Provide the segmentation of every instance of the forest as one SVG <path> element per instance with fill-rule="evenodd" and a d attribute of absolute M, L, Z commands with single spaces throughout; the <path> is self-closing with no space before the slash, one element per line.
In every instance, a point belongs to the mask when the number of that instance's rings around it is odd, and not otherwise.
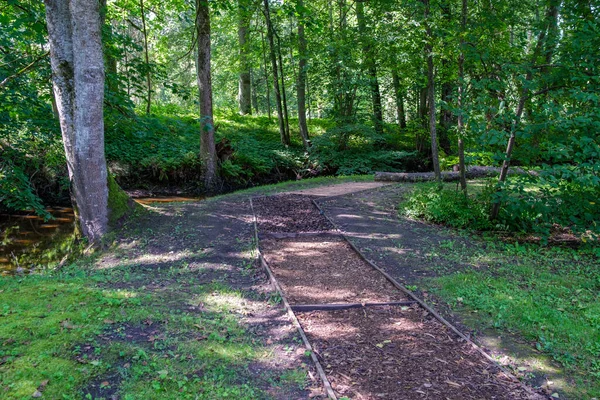
<path fill-rule="evenodd" d="M 319 325 L 298 309 L 316 304 L 338 307 L 338 301 L 293 296 L 297 282 L 286 281 L 286 263 L 308 265 L 300 250 L 323 251 L 321 262 L 351 253 L 365 262 L 389 262 L 380 270 L 409 297 L 386 297 L 387 283 L 377 283 L 371 300 L 340 298 L 339 303 L 413 307 L 432 307 L 443 315 L 439 323 L 475 332 L 501 332 L 528 348 L 526 356 L 511 354 L 505 366 L 524 387 L 477 379 L 451 370 L 440 372 L 449 398 L 597 398 L 600 394 L 600 246 L 600 5 L 589 0 L 0 0 L 0 307 L 6 328 L 0 328 L 0 389 L 11 398 L 39 397 L 58 398 L 308 398 L 400 398 L 398 392 L 381 393 L 376 379 L 347 369 L 328 358 L 327 347 L 310 328 Z M 265 322 L 272 303 L 286 305 L 308 346 L 269 336 L 248 322 L 247 304 L 255 301 Z M 418 376 L 406 398 L 418 398 L 423 390 L 440 399 L 436 378 Z M 259 273 L 263 252 L 267 274 L 255 280 L 282 280 L 258 296 L 245 277 Z M 300 361 L 272 354 L 270 340 L 277 346 L 299 347 Z M 358 277 L 363 289 L 348 289 L 346 281 L 322 290 L 367 292 L 369 274 Z M 552 368 L 522 364 L 532 353 L 540 353 Z M 38 313 L 49 323 L 36 334 L 30 330 Z M 312 279 L 317 288 L 320 274 L 310 269 L 297 279 Z M 294 242 L 289 238 L 321 237 L 320 244 Z M 353 330 L 368 326 L 345 311 Z M 340 210 L 344 209 L 366 222 L 355 226 Z M 60 314 L 50 308 L 56 293 L 60 294 Z M 193 304 L 199 311 L 179 310 L 177 302 Z M 336 231 L 350 247 L 329 238 Z M 53 360 L 46 369 L 34 370 L 45 359 Z M 70 377 L 60 373 L 63 367 L 77 369 Z M 380 349 L 401 336 L 373 344 Z M 180 324 L 179 331 L 168 331 L 168 323 Z M 386 308 L 386 319 L 401 318 Z M 229 268 L 207 267 L 202 260 Z M 352 355 L 336 355 L 351 364 Z M 363 351 L 354 359 L 371 359 Z M 476 346 L 489 347 L 483 338 Z"/>

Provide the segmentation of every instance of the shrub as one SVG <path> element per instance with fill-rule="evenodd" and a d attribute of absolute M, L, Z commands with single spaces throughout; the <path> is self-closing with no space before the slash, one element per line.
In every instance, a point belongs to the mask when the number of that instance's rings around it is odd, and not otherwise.
<path fill-rule="evenodd" d="M 409 194 L 407 198 L 400 206 L 400 213 L 411 218 L 419 218 L 428 221 L 458 228 L 470 228 L 484 230 L 493 228 L 489 220 L 489 196 L 487 192 L 482 194 L 465 196 L 463 192 L 456 190 L 443 188 L 436 183 L 431 183 L 419 187 Z"/>

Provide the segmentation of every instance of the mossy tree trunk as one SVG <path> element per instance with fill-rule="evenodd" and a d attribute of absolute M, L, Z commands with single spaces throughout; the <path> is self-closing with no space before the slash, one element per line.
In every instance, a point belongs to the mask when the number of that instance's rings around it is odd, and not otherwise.
<path fill-rule="evenodd" d="M 72 194 L 82 233 L 86 237 L 93 243 L 98 242 L 108 229 L 108 201 L 107 170 L 104 149 L 104 129 L 103 110 L 104 88 L 104 73 L 101 32 L 100 4 L 98 0 L 45 0 L 47 25 L 50 45 L 54 95 L 56 99 Z"/>

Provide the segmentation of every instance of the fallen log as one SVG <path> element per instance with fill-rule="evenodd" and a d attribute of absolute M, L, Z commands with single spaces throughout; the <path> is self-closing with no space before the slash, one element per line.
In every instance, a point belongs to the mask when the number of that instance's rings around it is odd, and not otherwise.
<path fill-rule="evenodd" d="M 416 182 L 431 181 L 435 180 L 434 172 L 410 173 L 375 172 L 375 181 L 394 182 Z M 474 166 L 467 169 L 466 174 L 466 179 L 471 179 L 484 178 L 498 176 L 500 173 L 501 168 L 496 167 Z M 460 178 L 460 173 L 455 171 L 442 171 L 442 181 L 458 181 Z M 511 168 L 508 174 L 515 175 L 526 175 L 537 176 L 537 172 L 533 171 L 527 171 L 521 168 Z"/>

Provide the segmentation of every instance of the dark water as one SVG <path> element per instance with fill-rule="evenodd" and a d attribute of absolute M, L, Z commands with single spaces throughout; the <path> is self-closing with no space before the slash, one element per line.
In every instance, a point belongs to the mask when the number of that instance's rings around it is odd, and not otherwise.
<path fill-rule="evenodd" d="M 72 208 L 64 207 L 53 207 L 46 209 L 54 218 L 47 221 L 34 214 L 10 215 L 4 214 L 0 216 L 0 275 L 10 275 L 16 273 L 25 273 L 30 271 L 38 265 L 54 261 L 49 254 L 57 243 L 66 239 L 74 233 L 74 214 Z"/>
<path fill-rule="evenodd" d="M 0 275 L 13 275 L 19 273 L 28 273 L 49 263 L 58 262 L 66 251 L 58 249 L 60 243 L 66 241 L 74 232 L 74 214 L 72 208 L 64 207 L 52 207 L 46 209 L 54 218 L 46 221 L 32 213 L 19 215 L 0 214 Z M 147 197 L 133 199 L 144 206 L 153 203 L 165 203 L 191 201 L 198 201 L 202 198 L 188 197 Z"/>

